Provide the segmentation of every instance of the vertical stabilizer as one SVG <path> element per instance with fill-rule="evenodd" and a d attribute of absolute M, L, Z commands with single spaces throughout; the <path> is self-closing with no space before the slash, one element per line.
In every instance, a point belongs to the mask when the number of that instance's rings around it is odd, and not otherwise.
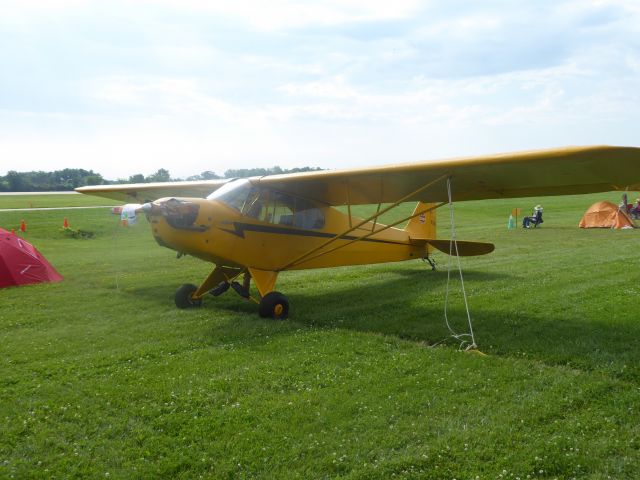
<path fill-rule="evenodd" d="M 436 212 L 435 205 L 437 204 L 419 202 L 414 209 L 414 214 L 427 209 L 432 208 L 432 209 L 413 218 L 409 221 L 404 230 L 409 234 L 410 238 L 431 239 L 436 239 Z M 431 245 L 429 248 L 429 253 L 431 253 Z"/>

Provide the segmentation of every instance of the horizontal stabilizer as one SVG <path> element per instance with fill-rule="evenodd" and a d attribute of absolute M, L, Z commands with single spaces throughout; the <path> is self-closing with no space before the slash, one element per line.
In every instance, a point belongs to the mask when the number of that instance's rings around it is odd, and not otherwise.
<path fill-rule="evenodd" d="M 457 251 L 460 256 L 476 256 L 488 254 L 494 251 L 495 245 L 491 243 L 464 241 L 457 241 Z M 450 250 L 455 257 L 456 254 L 456 249 L 455 245 L 451 246 L 450 244 L 450 240 L 438 239 L 416 238 L 411 237 L 411 241 L 424 241 L 438 250 L 449 255 Z"/>

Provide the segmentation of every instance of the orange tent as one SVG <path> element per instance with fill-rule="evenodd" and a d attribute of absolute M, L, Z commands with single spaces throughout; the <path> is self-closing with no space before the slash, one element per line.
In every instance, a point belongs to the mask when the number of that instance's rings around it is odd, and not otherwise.
<path fill-rule="evenodd" d="M 635 228 L 634 223 L 627 213 L 621 210 L 613 203 L 606 201 L 602 201 L 594 204 L 590 207 L 584 215 L 579 224 L 579 228 L 613 228 L 618 229 L 625 228 Z"/>

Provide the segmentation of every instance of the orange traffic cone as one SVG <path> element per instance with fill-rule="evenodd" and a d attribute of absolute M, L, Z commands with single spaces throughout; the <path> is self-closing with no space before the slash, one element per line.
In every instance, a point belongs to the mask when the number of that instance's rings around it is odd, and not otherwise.
<path fill-rule="evenodd" d="M 21 221 L 20 230 L 22 232 L 26 232 L 26 224 L 24 220 Z"/>
<path fill-rule="evenodd" d="M 12 228 L 11 232 L 14 236 L 15 234 L 15 228 Z"/>
<path fill-rule="evenodd" d="M 65 216 L 63 223 L 63 228 L 68 229 L 69 227 L 69 223 L 67 218 Z"/>

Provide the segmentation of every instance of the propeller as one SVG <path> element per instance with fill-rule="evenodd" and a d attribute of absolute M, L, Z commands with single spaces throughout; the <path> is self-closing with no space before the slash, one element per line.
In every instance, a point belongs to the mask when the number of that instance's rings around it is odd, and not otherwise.
<path fill-rule="evenodd" d="M 152 203 L 146 203 L 144 204 L 126 204 L 122 206 L 120 218 L 122 224 L 128 226 L 133 226 L 137 224 L 137 213 L 143 212 L 146 213 L 150 212 L 152 208 Z"/>

